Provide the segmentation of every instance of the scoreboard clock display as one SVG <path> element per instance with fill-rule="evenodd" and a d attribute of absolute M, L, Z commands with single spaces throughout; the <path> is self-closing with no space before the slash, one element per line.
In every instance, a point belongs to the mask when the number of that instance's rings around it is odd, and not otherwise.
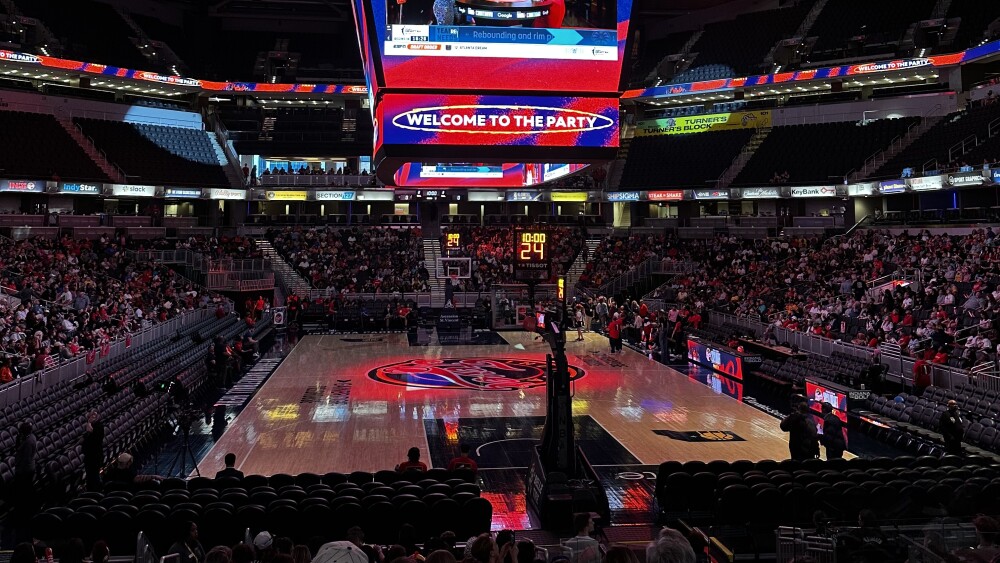
<path fill-rule="evenodd" d="M 547 232 L 534 230 L 523 230 L 514 232 L 514 268 L 515 278 L 522 281 L 548 281 L 551 269 L 550 245 L 550 238 Z"/>

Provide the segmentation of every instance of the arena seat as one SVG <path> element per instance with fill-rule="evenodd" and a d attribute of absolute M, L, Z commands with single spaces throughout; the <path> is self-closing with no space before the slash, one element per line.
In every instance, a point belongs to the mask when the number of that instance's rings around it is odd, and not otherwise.
<path fill-rule="evenodd" d="M 138 182 L 145 184 L 189 185 L 212 187 L 230 187 L 214 146 L 207 132 L 188 128 L 141 124 L 85 118 L 75 118 L 74 122 L 78 124 L 88 136 L 92 137 L 96 145 L 107 153 L 108 158 Z"/>
<path fill-rule="evenodd" d="M 102 182 L 110 181 L 107 176 L 62 127 L 52 115 L 11 111 L 0 111 L 0 127 L 5 131 L 18 131 L 17 135 L 4 135 L 0 140 L 0 167 L 9 176 L 42 179 L 50 179 L 55 175 L 65 180 L 93 181 Z M 54 160 L 51 155 L 60 155 Z"/>

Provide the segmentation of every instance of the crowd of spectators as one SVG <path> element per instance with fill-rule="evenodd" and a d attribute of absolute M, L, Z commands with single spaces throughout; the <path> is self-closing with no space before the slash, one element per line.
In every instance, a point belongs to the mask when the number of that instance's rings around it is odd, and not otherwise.
<path fill-rule="evenodd" d="M 423 251 L 421 245 L 421 232 L 419 228 L 397 229 L 379 227 L 342 229 L 338 228 L 314 228 L 289 227 L 281 230 L 270 230 L 267 235 L 278 253 L 317 289 L 331 289 L 341 293 L 390 293 L 427 291 L 429 274 L 423 263 Z"/>
<path fill-rule="evenodd" d="M 964 366 L 996 358 L 996 317 L 1000 310 L 1000 244 L 991 227 L 960 236 L 923 232 L 892 235 L 884 231 L 862 230 L 849 236 L 823 240 L 817 237 L 746 241 L 728 237 L 686 242 L 685 254 L 700 266 L 697 274 L 677 276 L 656 290 L 652 296 L 699 310 L 706 307 L 745 316 L 756 316 L 776 326 L 876 348 L 883 342 L 897 343 L 905 353 L 941 363 Z M 871 283 L 894 272 L 904 272 L 907 280 L 885 289 Z"/>
<path fill-rule="evenodd" d="M 237 236 L 217 236 L 208 237 L 201 235 L 197 235 L 174 240 L 158 239 L 146 244 L 150 248 L 156 250 L 188 250 L 202 254 L 207 258 L 216 259 L 228 258 L 237 259 L 263 259 L 263 253 L 252 238 Z"/>
<path fill-rule="evenodd" d="M 487 290 L 497 284 L 515 283 L 513 268 L 514 262 L 514 231 L 508 227 L 453 226 L 441 228 L 442 257 L 471 257 L 471 270 L 469 279 L 459 278 L 455 291 L 480 291 Z M 555 276 L 566 272 L 579 253 L 584 244 L 585 237 L 580 229 L 568 227 L 547 227 L 548 245 Z M 457 247 L 447 247 L 448 234 L 459 234 L 459 242 Z"/>
<path fill-rule="evenodd" d="M 135 254 L 129 251 L 130 241 L 122 237 L 105 237 L 92 241 L 64 237 L 59 239 L 34 238 L 20 241 L 6 241 L 0 247 L 0 283 L 3 293 L 0 303 L 0 348 L 4 364 L 13 375 L 47 368 L 97 349 L 129 333 L 149 325 L 165 321 L 191 309 L 210 306 L 213 298 L 166 266 L 138 261 Z"/>
<path fill-rule="evenodd" d="M 596 247 L 579 281 L 583 287 L 599 288 L 616 277 L 634 270 L 649 258 L 654 257 L 673 259 L 679 258 L 683 254 L 683 250 L 676 240 L 662 235 L 633 234 L 626 236 L 612 236 L 605 239 Z"/>

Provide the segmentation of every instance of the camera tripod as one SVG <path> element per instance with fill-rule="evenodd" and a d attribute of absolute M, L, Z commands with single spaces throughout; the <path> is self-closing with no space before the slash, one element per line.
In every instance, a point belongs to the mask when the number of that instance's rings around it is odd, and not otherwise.
<path fill-rule="evenodd" d="M 197 463 L 190 444 L 190 422 L 186 425 L 179 425 L 183 435 L 183 442 L 180 449 L 177 452 L 167 472 L 167 477 L 174 477 L 174 468 L 179 465 L 179 471 L 177 475 L 182 478 L 187 478 L 186 467 L 189 459 L 193 470 L 196 476 L 201 476 L 197 466 Z"/>

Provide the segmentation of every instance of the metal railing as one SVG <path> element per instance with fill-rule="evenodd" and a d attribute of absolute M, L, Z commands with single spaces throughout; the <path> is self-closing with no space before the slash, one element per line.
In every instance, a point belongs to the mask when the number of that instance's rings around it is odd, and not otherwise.
<path fill-rule="evenodd" d="M 835 351 L 859 358 L 871 359 L 879 355 L 880 350 L 846 342 L 833 340 L 806 332 L 792 331 L 785 328 L 774 326 L 773 331 L 778 342 L 786 342 L 790 345 L 796 345 L 800 351 L 826 356 L 830 356 Z M 708 312 L 710 322 L 714 324 L 732 323 L 754 330 L 757 334 L 761 334 L 766 330 L 768 325 L 760 321 L 758 315 L 742 317 L 728 313 L 713 310 Z"/>
<path fill-rule="evenodd" d="M 20 378 L 0 387 L 0 408 L 12 404 L 57 385 L 71 381 L 83 375 L 100 364 L 114 359 L 128 350 L 123 337 L 111 342 L 108 355 L 103 357 L 97 354 L 92 363 L 87 363 L 85 355 L 81 355 L 55 366 Z M 131 333 L 131 347 L 136 347 L 173 336 L 179 329 L 202 321 L 215 314 L 215 308 L 209 309 L 198 309 L 182 312 L 179 316 L 162 323 L 144 326 L 141 330 Z"/>
<path fill-rule="evenodd" d="M 370 175 L 321 174 L 316 175 L 296 174 L 271 174 L 259 176 L 258 180 L 259 186 L 272 187 L 281 187 L 285 186 L 300 187 L 373 187 L 377 185 L 372 183 L 374 177 Z"/>
<path fill-rule="evenodd" d="M 965 154 L 977 146 L 979 143 L 977 135 L 973 134 L 963 139 L 949 148 L 949 162 L 954 162 L 959 157 Z"/>

